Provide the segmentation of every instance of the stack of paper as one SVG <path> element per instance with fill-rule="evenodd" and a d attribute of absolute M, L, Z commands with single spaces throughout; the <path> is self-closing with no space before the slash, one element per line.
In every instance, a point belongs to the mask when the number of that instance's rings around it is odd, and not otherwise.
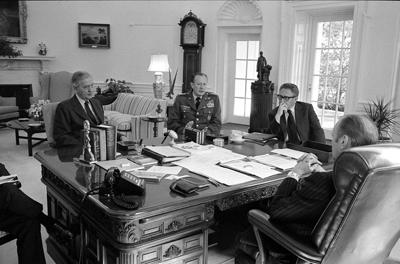
<path fill-rule="evenodd" d="M 284 149 L 275 149 L 270 152 L 273 153 L 288 157 L 298 160 L 299 158 L 305 154 L 307 153 L 305 152 L 304 152 L 287 148 L 282 148 Z"/>

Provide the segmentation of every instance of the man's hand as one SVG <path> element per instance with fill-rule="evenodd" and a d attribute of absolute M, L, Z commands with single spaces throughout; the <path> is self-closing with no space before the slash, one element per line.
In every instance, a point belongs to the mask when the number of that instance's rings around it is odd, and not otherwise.
<path fill-rule="evenodd" d="M 287 106 L 285 102 L 281 102 L 281 103 L 278 108 L 277 112 L 275 116 L 275 118 L 278 123 L 280 122 L 280 118 L 283 113 L 284 115 L 284 111 L 287 111 Z"/>
<path fill-rule="evenodd" d="M 316 155 L 311 153 L 307 153 L 300 157 L 296 165 L 292 170 L 292 171 L 300 176 L 316 171 L 324 171 L 324 170 L 321 166 L 322 163 L 319 161 Z"/>

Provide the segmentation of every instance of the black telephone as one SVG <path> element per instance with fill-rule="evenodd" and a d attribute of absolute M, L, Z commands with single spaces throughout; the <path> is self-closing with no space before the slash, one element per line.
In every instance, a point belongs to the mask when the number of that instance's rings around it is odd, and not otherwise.
<path fill-rule="evenodd" d="M 112 167 L 107 170 L 105 175 L 104 186 L 106 192 L 110 194 L 112 201 L 117 205 L 123 208 L 128 209 L 136 209 L 139 205 L 139 201 L 138 196 L 143 196 L 145 193 L 145 182 L 144 180 L 133 175 L 128 172 L 124 171 L 121 173 L 117 167 Z"/>

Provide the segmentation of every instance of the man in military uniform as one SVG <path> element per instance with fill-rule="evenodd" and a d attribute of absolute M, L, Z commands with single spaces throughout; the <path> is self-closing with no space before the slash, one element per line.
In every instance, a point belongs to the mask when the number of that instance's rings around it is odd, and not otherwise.
<path fill-rule="evenodd" d="M 208 134 L 219 134 L 221 127 L 221 112 L 220 103 L 218 95 L 205 91 L 208 80 L 207 75 L 203 73 L 195 73 L 192 78 L 191 85 L 192 91 L 188 93 L 178 95 L 175 100 L 173 107 L 168 118 L 168 129 L 172 129 L 179 134 L 184 134 L 184 128 L 192 128 L 201 130 L 206 129 Z"/>

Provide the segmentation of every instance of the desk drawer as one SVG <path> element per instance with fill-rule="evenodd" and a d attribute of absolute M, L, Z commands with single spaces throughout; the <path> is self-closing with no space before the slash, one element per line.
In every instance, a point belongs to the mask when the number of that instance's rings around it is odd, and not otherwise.
<path fill-rule="evenodd" d="M 180 211 L 178 216 L 176 212 L 173 212 L 163 215 L 140 220 L 139 225 L 140 240 L 145 240 L 161 235 L 168 234 L 172 232 L 178 231 L 187 227 L 198 225 L 206 221 L 206 206 L 199 206 L 197 207 L 191 208 L 187 211 Z"/>
<path fill-rule="evenodd" d="M 203 247 L 204 241 L 204 233 L 195 235 L 180 239 L 153 247 L 147 249 L 139 250 L 138 255 L 138 264 L 144 264 L 165 262 L 170 263 L 202 263 L 198 261 L 202 258 Z"/>

